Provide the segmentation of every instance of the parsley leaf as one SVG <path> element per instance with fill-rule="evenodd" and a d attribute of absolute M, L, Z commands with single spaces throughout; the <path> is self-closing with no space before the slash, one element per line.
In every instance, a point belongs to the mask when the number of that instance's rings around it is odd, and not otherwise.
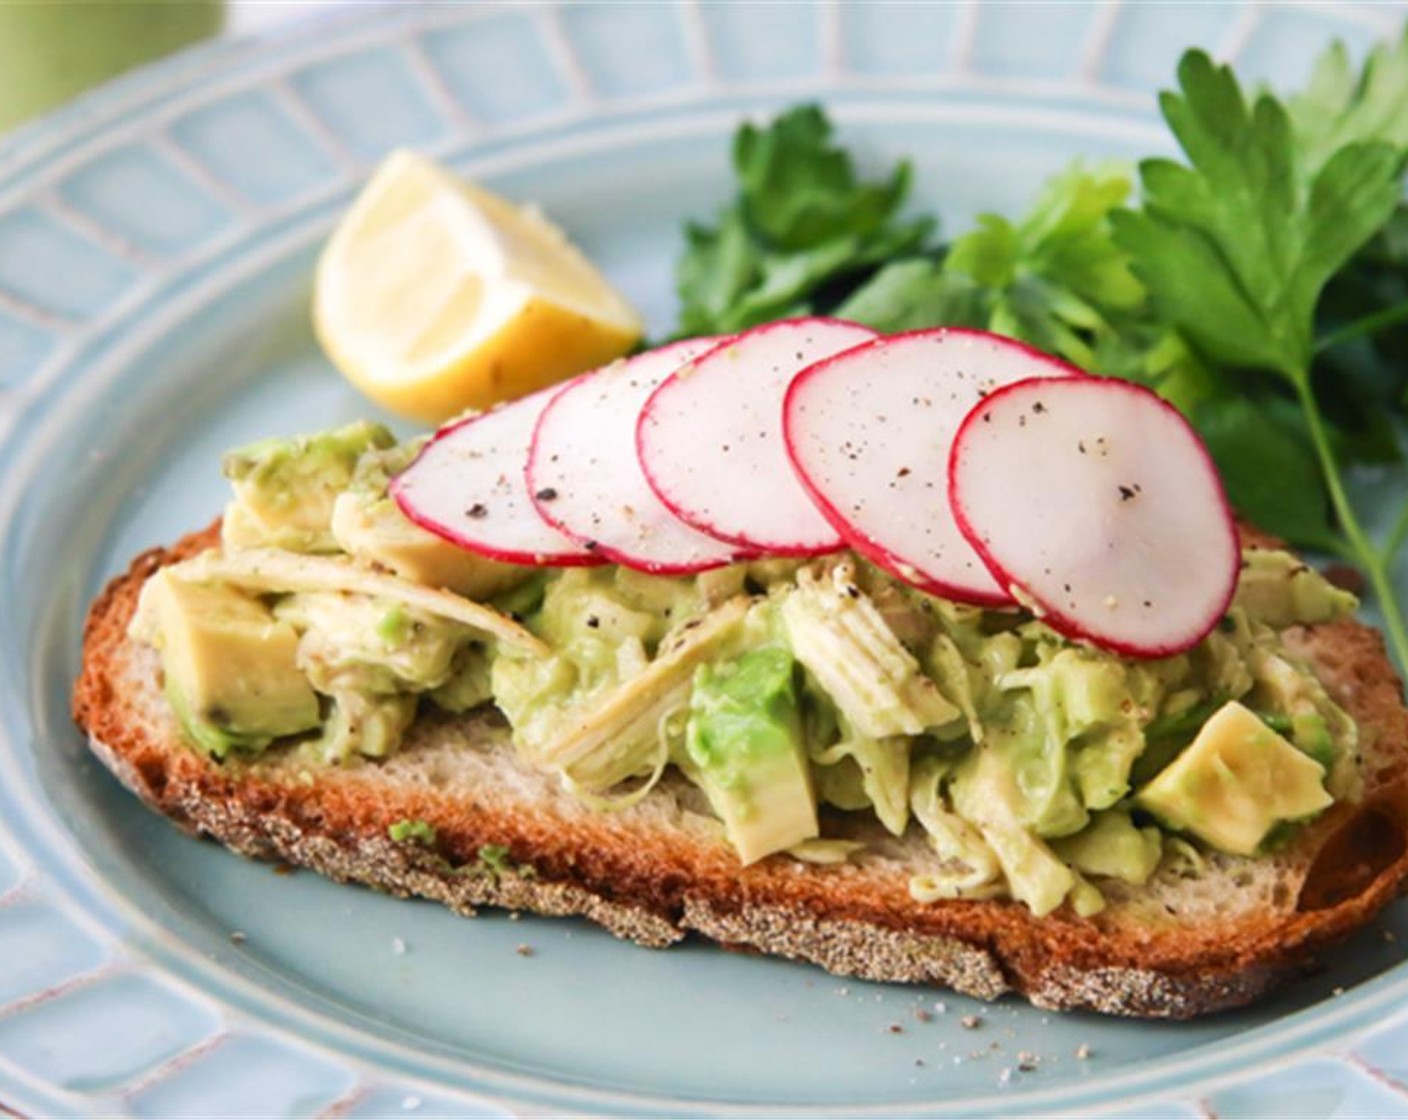
<path fill-rule="evenodd" d="M 1329 498 L 1303 421 L 1290 401 L 1242 396 L 1205 401 L 1192 416 L 1218 467 L 1232 505 L 1265 530 L 1306 547 L 1335 551 L 1338 538 L 1330 520 Z"/>
<path fill-rule="evenodd" d="M 841 231 L 862 239 L 879 234 L 908 194 L 912 172 L 909 162 L 900 162 L 885 182 L 863 183 L 858 178 L 849 152 L 831 144 L 832 126 L 819 106 L 803 105 L 783 115 L 765 130 L 746 123 L 734 138 L 734 161 L 741 185 L 743 214 L 752 228 L 777 249 L 796 250 L 812 247 Z"/>
<path fill-rule="evenodd" d="M 1113 319 L 1137 311 L 1144 303 L 1144 289 L 1129 269 L 1127 255 L 1112 240 L 1111 215 L 1123 205 L 1133 187 L 1127 174 L 1119 169 L 1086 170 L 1078 165 L 1048 182 L 1028 215 L 1016 224 L 994 213 L 980 216 L 977 228 L 954 242 L 945 266 L 990 290 L 987 327 L 1015 337 L 1088 368 L 1094 364 L 1096 338 L 1113 330 Z"/>
<path fill-rule="evenodd" d="M 925 253 L 936 222 L 928 216 L 902 221 L 898 213 L 911 187 L 910 165 L 900 162 L 885 180 L 867 183 L 860 178 L 849 153 L 832 143 L 832 126 L 818 106 L 795 107 L 764 128 L 744 124 L 735 138 L 733 155 L 740 193 L 714 226 L 692 225 L 686 229 L 687 247 L 675 270 L 683 334 L 729 333 L 781 317 L 833 312 L 886 264 Z"/>
<path fill-rule="evenodd" d="M 393 842 L 418 844 L 431 849 L 436 845 L 437 835 L 435 828 L 424 820 L 408 818 L 395 822 L 388 827 L 388 835 Z"/>
<path fill-rule="evenodd" d="M 1096 338 L 1090 371 L 1144 384 L 1152 388 L 1191 418 L 1205 402 L 1229 395 L 1229 391 L 1217 371 L 1198 356 L 1180 333 L 1156 318 L 1146 314 L 1121 320 L 1117 329 Z"/>
<path fill-rule="evenodd" d="M 1128 173 L 1122 168 L 1085 169 L 1078 164 L 1046 183 L 1030 213 L 1012 229 L 1011 242 L 1017 252 L 1008 281 L 1026 272 L 1057 282 L 1074 298 L 1090 308 L 1131 311 L 1143 302 L 1143 288 L 1131 273 L 1125 255 L 1112 241 L 1108 218 L 1128 200 L 1132 186 Z M 949 264 L 958 269 L 966 248 L 963 239 L 956 244 Z M 991 215 L 983 224 L 1002 222 Z"/>
<path fill-rule="evenodd" d="M 1192 50 L 1179 65 L 1180 92 L 1161 96 L 1163 113 L 1191 162 L 1191 167 L 1160 159 L 1142 163 L 1143 209 L 1113 214 L 1116 241 L 1131 254 L 1133 271 L 1146 284 L 1158 313 L 1190 337 L 1214 362 L 1273 369 L 1294 380 L 1307 381 L 1313 353 L 1316 305 L 1327 282 L 1389 219 L 1401 194 L 1402 153 L 1388 143 L 1355 141 L 1338 148 L 1313 172 L 1296 155 L 1291 122 L 1283 106 L 1267 93 L 1248 104 L 1230 68 L 1215 65 L 1205 53 Z"/>
<path fill-rule="evenodd" d="M 461 871 L 472 875 L 488 877 L 497 883 L 512 877 L 527 879 L 537 879 L 537 870 L 529 864 L 513 864 L 508 846 L 491 844 L 478 847 L 476 862 Z"/>
<path fill-rule="evenodd" d="M 1408 26 L 1395 43 L 1379 43 L 1369 52 L 1361 69 L 1355 68 L 1343 44 L 1336 42 L 1321 56 L 1304 91 L 1286 102 L 1304 169 L 1311 173 L 1320 169 L 1339 148 L 1351 142 L 1381 140 L 1403 149 L 1408 143 Z"/>
<path fill-rule="evenodd" d="M 1327 287 L 1319 309 L 1318 357 L 1315 372 L 1316 386 L 1329 416 L 1345 436 L 1344 451 L 1356 460 L 1370 462 L 1400 461 L 1403 455 L 1392 432 L 1391 415 L 1408 399 L 1408 206 L 1400 204 L 1389 222 Z"/>
<path fill-rule="evenodd" d="M 737 211 L 728 211 L 715 229 L 692 223 L 686 227 L 687 250 L 677 263 L 677 284 L 682 297 L 680 320 L 682 331 L 689 336 L 714 333 L 732 314 L 753 278 L 756 262 L 745 224 Z"/>
<path fill-rule="evenodd" d="M 1097 362 L 1097 348 L 1118 334 L 1124 320 L 1144 307 L 1144 288 L 1129 270 L 1127 256 L 1112 240 L 1109 215 L 1126 201 L 1132 187 L 1128 174 L 1118 169 L 1088 170 L 1077 166 L 1049 182 L 1026 217 L 1014 222 L 996 214 L 981 214 L 974 229 L 957 239 L 943 256 L 898 260 L 881 269 L 834 312 L 886 332 L 949 324 L 982 327 L 1015 337 L 1088 367 Z"/>
<path fill-rule="evenodd" d="M 837 317 L 866 324 L 885 333 L 927 328 L 937 324 L 985 328 L 989 320 L 989 302 L 986 292 L 976 283 L 963 275 L 945 270 L 941 262 L 933 259 L 915 258 L 887 264 L 835 310 Z"/>

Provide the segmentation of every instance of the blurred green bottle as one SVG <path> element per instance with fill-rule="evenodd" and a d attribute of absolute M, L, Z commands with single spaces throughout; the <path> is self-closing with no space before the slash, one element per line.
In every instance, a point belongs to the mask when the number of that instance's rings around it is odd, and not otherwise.
<path fill-rule="evenodd" d="M 67 100 L 91 86 L 142 63 L 219 32 L 224 22 L 225 0 L 0 0 L 0 133 Z"/>

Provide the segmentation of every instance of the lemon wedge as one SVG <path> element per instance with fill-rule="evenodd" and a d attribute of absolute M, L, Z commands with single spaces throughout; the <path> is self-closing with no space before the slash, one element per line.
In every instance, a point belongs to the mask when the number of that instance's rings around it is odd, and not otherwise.
<path fill-rule="evenodd" d="M 376 172 L 335 231 L 318 262 L 314 295 L 314 326 L 332 363 L 363 393 L 393 413 L 435 424 L 470 408 L 482 409 L 598 366 L 626 353 L 643 334 L 639 316 L 560 230 L 533 208 L 522 207 L 453 175 L 423 157 L 402 150 L 391 155 Z"/>

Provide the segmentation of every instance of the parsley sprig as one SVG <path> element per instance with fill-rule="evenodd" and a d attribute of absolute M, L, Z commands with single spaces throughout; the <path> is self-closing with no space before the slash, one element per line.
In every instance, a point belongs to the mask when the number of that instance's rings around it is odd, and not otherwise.
<path fill-rule="evenodd" d="M 1381 540 L 1375 542 L 1350 497 L 1347 472 L 1362 466 L 1403 470 L 1408 404 L 1408 206 L 1401 201 L 1408 142 L 1408 39 L 1407 35 L 1375 47 L 1357 67 L 1339 44 L 1324 52 L 1304 91 L 1280 101 L 1267 91 L 1246 93 L 1232 72 L 1195 49 L 1181 59 L 1177 89 L 1161 96 L 1160 106 L 1185 159 L 1150 159 L 1136 167 L 1075 165 L 1051 181 L 1025 216 L 981 215 L 975 227 L 946 244 L 933 241 L 934 220 L 903 216 L 911 169 L 902 163 L 878 181 L 865 182 L 815 106 L 792 110 L 767 127 L 744 126 L 734 144 L 740 194 L 714 226 L 693 226 L 678 271 L 684 333 L 726 332 L 783 315 L 827 312 L 890 331 L 945 324 L 979 326 L 1020 338 L 1095 372 L 1149 383 L 1191 417 L 1215 456 L 1235 507 L 1252 521 L 1298 546 L 1336 555 L 1362 569 L 1381 606 L 1398 665 L 1408 670 L 1408 633 L 1390 569 L 1408 538 L 1408 503 Z"/>
<path fill-rule="evenodd" d="M 1400 529 L 1381 546 L 1371 540 L 1349 495 L 1340 461 L 1312 378 L 1317 348 L 1317 310 L 1327 285 L 1391 221 L 1402 195 L 1404 147 L 1374 136 L 1368 125 L 1356 125 L 1348 142 L 1333 144 L 1323 121 L 1314 117 L 1313 143 L 1298 143 L 1291 113 L 1268 92 L 1248 100 L 1230 69 L 1193 50 L 1184 56 L 1178 70 L 1179 91 L 1164 93 L 1160 106 L 1189 163 L 1157 159 L 1140 164 L 1143 208 L 1113 214 L 1115 241 L 1129 253 L 1133 271 L 1145 284 L 1155 313 L 1189 340 L 1233 384 L 1242 371 L 1271 373 L 1288 387 L 1318 466 L 1339 530 L 1324 541 L 1363 570 L 1383 610 L 1387 633 L 1400 664 L 1408 667 L 1408 635 L 1389 570 Z M 1362 115 L 1343 102 L 1341 118 L 1358 123 Z"/>
<path fill-rule="evenodd" d="M 687 335 L 727 333 L 782 317 L 831 312 L 858 281 L 889 261 L 925 251 L 936 223 L 931 217 L 902 218 L 899 212 L 911 186 L 911 166 L 901 161 L 883 181 L 864 181 L 859 177 L 849 153 L 832 143 L 830 123 L 820 108 L 804 104 L 782 115 L 765 129 L 745 124 L 734 138 L 733 157 L 740 193 L 714 225 L 692 224 L 686 227 L 687 250 L 677 267 L 681 331 Z"/>

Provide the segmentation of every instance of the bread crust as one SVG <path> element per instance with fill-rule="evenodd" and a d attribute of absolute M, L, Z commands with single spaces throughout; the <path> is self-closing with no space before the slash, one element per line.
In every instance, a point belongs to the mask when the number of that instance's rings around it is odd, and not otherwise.
<path fill-rule="evenodd" d="M 126 635 L 142 584 L 154 571 L 218 544 L 218 522 L 171 547 L 145 553 L 108 585 L 90 609 L 72 711 L 99 758 L 142 800 L 189 832 L 206 835 L 247 856 L 281 860 L 401 896 L 425 896 L 466 914 L 486 904 L 550 915 L 580 915 L 644 946 L 664 947 L 694 932 L 725 945 L 813 962 L 840 976 L 941 985 L 988 1000 L 1015 991 L 1042 1008 L 1182 1019 L 1245 1004 L 1312 961 L 1317 952 L 1366 924 L 1408 885 L 1408 722 L 1399 681 L 1377 632 L 1352 620 L 1303 629 L 1290 637 L 1370 740 L 1364 803 L 1331 810 L 1296 841 L 1308 882 L 1278 911 L 1235 915 L 1223 921 L 1149 921 L 1147 913 L 1118 905 L 1090 920 L 1063 909 L 1040 920 L 1011 900 L 915 902 L 904 869 L 883 864 L 815 866 L 777 855 L 743 869 L 684 781 L 667 780 L 636 809 L 610 814 L 582 809 L 514 756 L 501 726 L 488 717 L 422 717 L 395 758 L 320 771 L 313 782 L 293 767 L 274 763 L 214 763 L 187 747 L 160 694 L 157 658 Z M 469 758 L 510 779 L 475 788 L 435 779 L 446 760 Z M 437 830 L 435 850 L 390 840 L 389 825 L 404 819 L 424 819 Z M 531 874 L 501 874 L 477 861 L 482 845 L 507 847 L 511 864 L 532 868 Z"/>

